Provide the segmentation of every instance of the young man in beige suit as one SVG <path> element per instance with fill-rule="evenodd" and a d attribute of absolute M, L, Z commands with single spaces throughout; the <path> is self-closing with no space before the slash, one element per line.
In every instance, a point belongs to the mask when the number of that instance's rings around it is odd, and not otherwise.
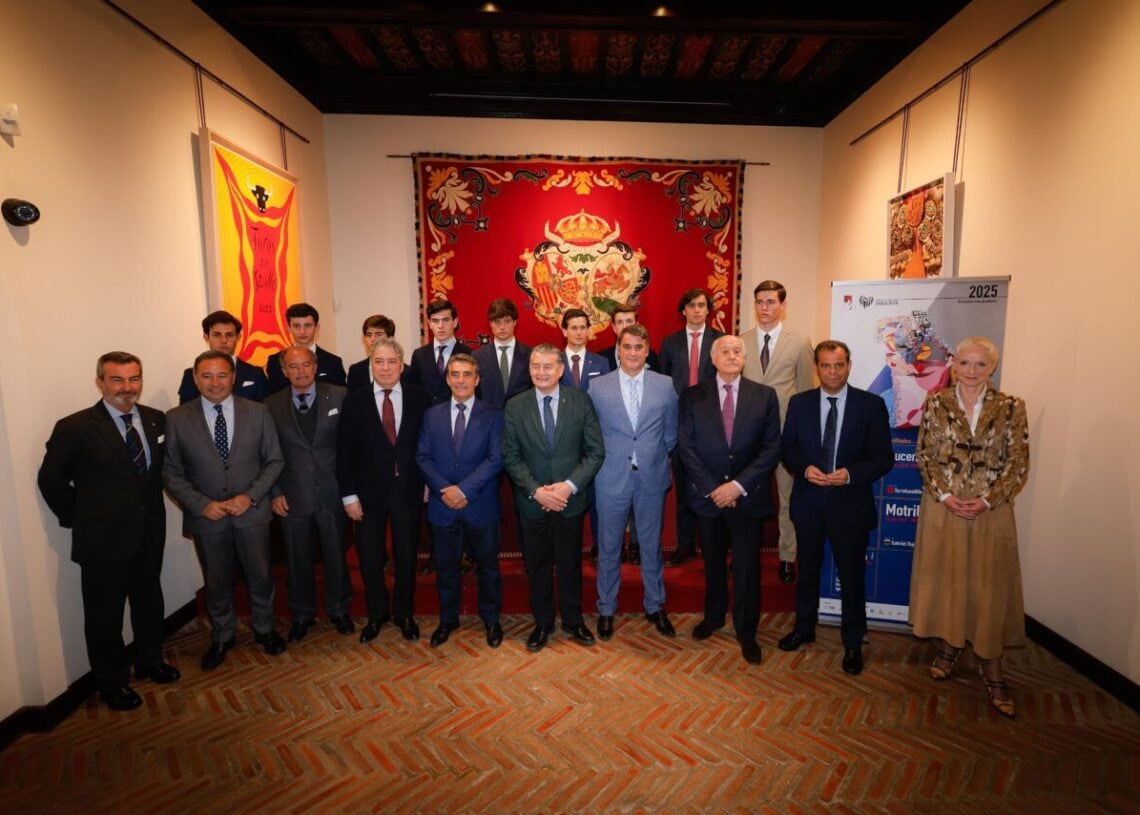
<path fill-rule="evenodd" d="M 814 384 L 813 349 L 809 337 L 782 326 L 782 321 L 787 293 L 783 285 L 773 280 L 765 280 L 754 288 L 754 304 L 757 327 L 740 335 L 747 351 L 743 377 L 771 387 L 776 391 L 779 404 L 780 423 L 782 429 L 789 401 L 794 394 L 812 388 Z M 796 533 L 789 515 L 789 504 L 793 482 L 793 476 L 781 464 L 775 472 L 779 497 L 779 576 L 782 582 L 794 582 L 797 552 Z"/>

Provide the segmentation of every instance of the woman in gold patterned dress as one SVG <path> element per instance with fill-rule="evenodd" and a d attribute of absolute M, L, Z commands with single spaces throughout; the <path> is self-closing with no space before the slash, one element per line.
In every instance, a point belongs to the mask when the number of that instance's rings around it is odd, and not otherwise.
<path fill-rule="evenodd" d="M 1002 674 L 1003 648 L 1025 644 L 1023 601 L 1013 501 L 1025 483 L 1029 466 L 1028 430 L 1024 402 L 988 386 L 998 361 L 998 349 L 990 339 L 972 336 L 959 343 L 952 364 L 957 384 L 926 398 L 915 455 L 924 484 L 912 570 L 909 617 L 916 636 L 940 638 L 939 649 L 929 672 L 938 681 L 950 676 L 962 647 L 970 643 L 979 662 L 984 685 L 994 708 L 1010 718 L 1016 711 Z"/>

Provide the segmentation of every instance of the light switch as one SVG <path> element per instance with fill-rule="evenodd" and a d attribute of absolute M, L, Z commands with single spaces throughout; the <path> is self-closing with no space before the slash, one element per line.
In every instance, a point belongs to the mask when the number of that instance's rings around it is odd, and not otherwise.
<path fill-rule="evenodd" d="M 6 103 L 0 110 L 0 134 L 11 135 L 21 135 L 21 131 L 18 118 L 18 107 L 16 103 Z"/>

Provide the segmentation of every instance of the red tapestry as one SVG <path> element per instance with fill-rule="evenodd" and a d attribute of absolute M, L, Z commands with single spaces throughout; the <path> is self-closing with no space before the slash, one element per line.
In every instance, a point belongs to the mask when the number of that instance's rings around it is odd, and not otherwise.
<path fill-rule="evenodd" d="M 638 319 L 649 329 L 652 347 L 659 348 L 663 337 L 682 326 L 676 306 L 684 291 L 702 287 L 712 296 L 709 323 L 720 331 L 736 333 L 740 282 L 740 216 L 744 164 L 739 161 L 687 161 L 536 156 L 506 157 L 417 154 L 414 159 L 417 206 L 417 230 L 421 304 L 421 339 L 428 337 L 424 308 L 432 299 L 451 299 L 460 314 L 460 337 L 472 347 L 491 339 L 485 313 L 490 300 L 508 296 L 519 308 L 518 338 L 529 346 L 548 341 L 562 347 L 561 314 L 570 307 L 583 308 L 590 316 L 594 349 L 613 344 L 608 328 L 613 306 L 633 299 L 642 304 Z"/>

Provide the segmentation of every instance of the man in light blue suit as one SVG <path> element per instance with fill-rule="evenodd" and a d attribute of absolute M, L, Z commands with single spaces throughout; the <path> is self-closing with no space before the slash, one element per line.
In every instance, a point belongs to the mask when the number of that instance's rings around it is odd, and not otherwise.
<path fill-rule="evenodd" d="M 612 638 L 620 580 L 622 542 L 631 510 L 641 547 L 641 563 L 646 617 L 664 636 L 676 636 L 664 608 L 665 594 L 660 540 L 665 495 L 671 483 L 669 456 L 677 441 L 678 398 L 670 378 L 646 369 L 650 343 L 647 330 L 638 323 L 624 328 L 618 339 L 618 369 L 593 381 L 589 391 L 601 426 L 605 450 L 604 464 L 596 477 L 596 502 L 599 520 L 599 551 L 597 569 L 598 611 L 598 634 L 603 641 Z"/>

